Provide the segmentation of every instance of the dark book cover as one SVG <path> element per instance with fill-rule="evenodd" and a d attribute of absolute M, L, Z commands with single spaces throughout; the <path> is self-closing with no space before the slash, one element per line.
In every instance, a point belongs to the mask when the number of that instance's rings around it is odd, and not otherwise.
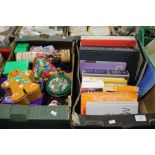
<path fill-rule="evenodd" d="M 80 48 L 80 60 L 95 61 L 109 61 L 126 62 L 127 64 L 127 70 L 128 70 L 130 75 L 129 84 L 133 85 L 134 83 L 135 85 L 135 77 L 138 65 L 139 56 L 139 52 L 137 50 L 128 48 L 120 48 L 113 47 L 115 48 L 109 47 L 108 48 L 102 47 L 98 47 L 94 50 L 93 46 L 91 51 L 91 47 L 89 47 L 89 50 L 83 50 L 83 48 Z"/>

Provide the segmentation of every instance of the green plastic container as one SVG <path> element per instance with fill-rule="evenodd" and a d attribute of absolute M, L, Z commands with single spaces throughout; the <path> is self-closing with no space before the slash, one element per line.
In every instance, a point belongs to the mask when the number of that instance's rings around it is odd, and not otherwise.
<path fill-rule="evenodd" d="M 16 46 L 15 50 L 14 51 L 15 54 L 19 52 L 25 52 L 29 51 L 30 47 L 30 44 L 28 43 L 18 43 Z"/>
<path fill-rule="evenodd" d="M 14 70 L 18 70 L 25 71 L 29 69 L 29 61 L 9 61 L 11 62 L 6 62 L 3 73 L 2 73 L 4 77 L 7 77 L 8 73 Z"/>
<path fill-rule="evenodd" d="M 150 55 L 147 51 L 145 47 L 148 43 L 150 43 L 154 38 L 155 40 L 155 37 L 152 37 L 151 35 L 147 35 L 152 33 L 150 32 L 154 32 L 155 34 L 155 28 L 151 27 L 140 27 L 137 33 L 137 37 L 139 41 L 140 45 L 142 48 L 145 55 L 152 64 L 155 70 L 155 63 L 152 59 Z"/>

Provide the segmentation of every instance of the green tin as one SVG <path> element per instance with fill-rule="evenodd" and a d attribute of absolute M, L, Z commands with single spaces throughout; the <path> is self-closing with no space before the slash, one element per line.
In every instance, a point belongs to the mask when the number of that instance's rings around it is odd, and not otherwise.
<path fill-rule="evenodd" d="M 46 84 L 46 89 L 49 94 L 53 96 L 58 97 L 68 95 L 71 91 L 71 80 L 67 77 L 63 75 L 57 75 L 55 76 L 50 78 Z"/>

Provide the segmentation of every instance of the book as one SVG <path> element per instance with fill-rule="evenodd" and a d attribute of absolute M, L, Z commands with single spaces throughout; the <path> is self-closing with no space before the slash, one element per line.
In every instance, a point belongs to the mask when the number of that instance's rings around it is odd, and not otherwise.
<path fill-rule="evenodd" d="M 83 87 L 81 88 L 81 92 L 131 92 L 138 93 L 139 89 L 138 87 L 134 86 L 105 86 L 101 88 L 87 88 Z"/>
<path fill-rule="evenodd" d="M 87 76 L 96 76 L 111 77 L 120 77 L 129 78 L 129 74 L 128 71 L 124 70 L 123 71 L 119 70 L 110 70 L 96 69 L 83 69 L 82 71 L 82 75 Z"/>
<path fill-rule="evenodd" d="M 125 70 L 126 68 L 126 62 L 120 62 L 106 61 L 95 61 L 91 62 L 90 60 L 90 62 L 85 60 L 80 60 L 80 70 L 85 69 L 91 69 L 89 68 L 94 69 L 98 69 L 113 70 Z"/>
<path fill-rule="evenodd" d="M 83 52 L 90 51 L 88 52 L 95 51 L 102 51 L 100 52 L 105 51 L 106 51 L 109 52 L 107 51 L 111 52 L 109 51 L 120 52 L 135 52 L 136 50 L 137 49 L 126 47 L 113 47 L 99 46 L 80 46 L 80 51 Z"/>
<path fill-rule="evenodd" d="M 96 48 L 94 51 L 93 47 L 89 47 L 93 49 L 91 50 L 80 50 L 80 60 L 95 61 L 107 61 L 122 62 L 126 62 L 127 64 L 127 68 L 130 75 L 129 84 L 131 85 L 135 84 L 135 78 L 137 70 L 139 57 L 140 52 L 134 49 L 132 50 L 124 50 L 127 48 L 114 48 L 116 47 L 111 48 L 107 47 L 108 48 L 98 47 L 98 51 Z M 102 48 L 101 50 L 99 49 Z M 110 50 L 107 50 L 108 49 Z"/>
<path fill-rule="evenodd" d="M 115 47 L 128 47 L 135 48 L 136 44 L 136 40 L 135 37 L 119 36 L 82 36 L 81 39 L 80 46 L 100 46 Z"/>
<path fill-rule="evenodd" d="M 102 80 L 98 80 L 96 81 L 82 81 L 82 88 L 103 88 L 104 86 L 104 81 Z"/>
<path fill-rule="evenodd" d="M 103 80 L 103 81 L 105 85 L 112 84 L 110 85 L 114 84 L 123 85 L 127 85 L 128 81 L 127 79 L 123 78 L 118 78 L 106 77 L 102 77 L 88 76 L 82 76 L 82 81 L 90 81 Z"/>
<path fill-rule="evenodd" d="M 81 93 L 88 92 L 103 92 L 103 88 L 81 88 L 80 91 Z"/>
<path fill-rule="evenodd" d="M 155 71 L 153 65 L 152 66 L 151 62 L 148 62 L 145 73 L 144 74 L 144 75 L 141 80 L 138 84 L 139 90 L 139 98 L 141 98 L 146 94 L 148 93 L 151 88 L 155 85 Z"/>
<path fill-rule="evenodd" d="M 131 92 L 138 93 L 139 89 L 137 86 L 105 86 L 104 88 L 103 86 L 103 91 L 110 92 Z"/>
<path fill-rule="evenodd" d="M 132 101 L 134 102 L 94 102 L 96 103 L 91 102 L 87 102 L 86 105 L 86 109 L 83 109 L 83 110 L 82 114 L 85 115 L 113 115 L 111 114 L 115 115 L 120 114 L 118 115 L 124 114 L 122 115 L 127 114 L 138 114 L 138 102 L 136 101 Z"/>
<path fill-rule="evenodd" d="M 138 97 L 137 93 L 131 92 L 92 92 L 94 93 L 90 92 L 85 92 L 87 93 L 82 93 L 81 96 L 81 113 L 82 115 L 86 113 L 86 104 L 89 102 L 97 103 L 108 102 L 112 103 L 117 102 L 129 102 L 129 101 L 133 102 L 137 102 Z"/>

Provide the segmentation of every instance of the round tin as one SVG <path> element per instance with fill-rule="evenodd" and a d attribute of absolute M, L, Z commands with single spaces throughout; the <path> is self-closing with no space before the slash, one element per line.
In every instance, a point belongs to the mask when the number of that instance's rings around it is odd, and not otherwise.
<path fill-rule="evenodd" d="M 53 96 L 60 97 L 60 96 L 64 96 L 70 93 L 71 89 L 71 80 L 67 77 L 63 75 L 57 75 L 55 76 L 50 78 L 46 84 L 46 89 L 49 94 Z"/>

